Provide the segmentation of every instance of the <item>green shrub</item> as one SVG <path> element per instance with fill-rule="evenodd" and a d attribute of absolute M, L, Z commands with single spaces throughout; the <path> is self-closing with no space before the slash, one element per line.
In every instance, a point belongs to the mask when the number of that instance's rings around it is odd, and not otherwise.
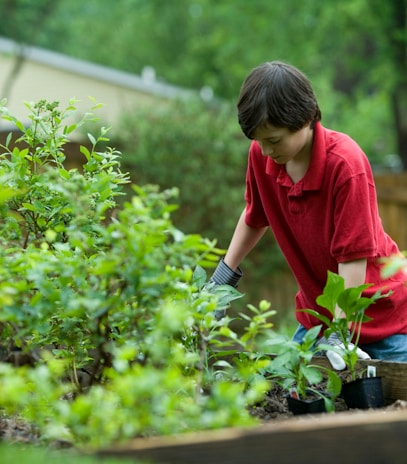
<path fill-rule="evenodd" d="M 186 234 L 173 225 L 171 217 L 177 206 L 172 202 L 177 189 L 161 190 L 155 186 L 132 185 L 132 194 L 120 205 L 116 202 L 129 178 L 120 171 L 120 153 L 113 149 L 98 151 L 98 144 L 107 142 L 107 129 L 102 128 L 99 136 L 87 135 L 92 149 L 80 147 L 85 161 L 81 170 L 64 168 L 64 146 L 69 135 L 90 119 L 90 114 L 72 125 L 67 118 L 76 110 L 74 100 L 66 110 L 60 110 L 57 103 L 40 102 L 27 105 L 33 122 L 27 129 L 2 106 L 2 117 L 14 123 L 23 134 L 17 141 L 7 140 L 0 158 L 0 174 L 6 186 L 0 199 L 0 319 L 1 343 L 7 352 L 18 349 L 30 355 L 33 366 L 14 367 L 10 364 L 0 364 L 0 407 L 8 414 L 18 414 L 38 425 L 44 439 L 66 439 L 83 446 L 102 446 L 134 436 L 172 433 L 255 423 L 246 407 L 264 394 L 268 385 L 257 373 L 261 362 L 257 340 L 271 326 L 265 319 L 273 314 L 263 302 L 258 309 L 252 306 L 255 315 L 246 334 L 240 337 L 229 328 L 229 317 L 219 322 L 214 317 L 215 310 L 242 296 L 232 287 L 220 287 L 212 293 L 205 290 L 206 274 L 203 267 L 214 266 L 222 252 L 210 241 L 197 234 Z M 242 352 L 237 360 L 222 365 L 218 351 L 237 353 L 236 345 Z"/>

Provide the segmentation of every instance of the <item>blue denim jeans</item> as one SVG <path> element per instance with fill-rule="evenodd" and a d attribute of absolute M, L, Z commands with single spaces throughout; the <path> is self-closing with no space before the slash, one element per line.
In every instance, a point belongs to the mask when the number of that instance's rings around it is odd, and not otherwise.
<path fill-rule="evenodd" d="M 359 347 L 364 351 L 370 355 L 372 359 L 378 359 L 399 362 L 407 362 L 407 334 L 396 334 L 380 341 L 368 344 L 360 344 Z M 306 332 L 305 327 L 299 324 L 292 338 L 296 342 L 301 343 Z"/>

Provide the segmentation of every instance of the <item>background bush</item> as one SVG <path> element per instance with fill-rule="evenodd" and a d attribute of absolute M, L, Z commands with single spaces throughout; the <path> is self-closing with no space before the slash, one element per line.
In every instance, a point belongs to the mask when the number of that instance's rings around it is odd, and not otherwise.
<path fill-rule="evenodd" d="M 157 184 L 163 189 L 176 186 L 179 190 L 179 209 L 173 213 L 173 221 L 180 229 L 193 234 L 197 233 L 215 240 L 220 248 L 227 249 L 237 220 L 245 206 L 244 197 L 246 166 L 250 141 L 243 135 L 237 122 L 235 105 L 224 101 L 210 106 L 199 99 L 185 101 L 170 101 L 154 107 L 136 108 L 133 113 L 125 113 L 114 143 L 125 153 L 123 164 L 129 172 L 133 181 L 138 184 Z M 247 303 L 265 298 L 274 302 L 276 294 L 273 290 L 282 286 L 287 290 L 277 292 L 284 297 L 276 302 L 279 311 L 276 323 L 283 319 L 292 319 L 292 312 L 283 313 L 285 309 L 292 306 L 296 287 L 279 249 L 270 232 L 243 264 L 245 275 L 239 287 L 246 297 L 234 303 L 233 308 L 237 311 L 245 310 Z"/>

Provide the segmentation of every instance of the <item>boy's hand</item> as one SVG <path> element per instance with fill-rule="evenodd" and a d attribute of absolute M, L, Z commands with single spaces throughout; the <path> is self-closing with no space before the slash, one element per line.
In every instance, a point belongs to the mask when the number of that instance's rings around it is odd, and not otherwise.
<path fill-rule="evenodd" d="M 344 350 L 344 346 L 339 337 L 337 333 L 333 333 L 327 338 L 323 337 L 317 342 L 317 346 L 321 344 L 329 345 L 336 348 L 336 351 L 326 350 L 324 353 L 328 359 L 330 363 L 335 370 L 343 370 L 346 368 L 346 364 L 343 358 L 339 352 Z M 369 355 L 358 347 L 355 349 L 359 359 L 371 359 Z M 354 349 L 354 344 L 349 341 L 348 345 L 348 349 Z"/>
<path fill-rule="evenodd" d="M 223 257 L 219 262 L 213 274 L 209 280 L 209 284 L 210 283 L 218 285 L 223 285 L 227 284 L 235 288 L 237 287 L 239 281 L 243 275 L 243 274 L 240 268 L 237 268 L 237 271 L 234 271 L 225 263 Z"/>
<path fill-rule="evenodd" d="M 229 285 L 235 288 L 237 287 L 239 281 L 243 275 L 243 274 L 240 268 L 237 269 L 237 272 L 233 271 L 221 258 L 213 274 L 205 286 L 208 291 L 217 287 L 221 285 Z M 226 314 L 226 309 L 216 309 L 214 315 L 217 320 L 221 320 Z"/>

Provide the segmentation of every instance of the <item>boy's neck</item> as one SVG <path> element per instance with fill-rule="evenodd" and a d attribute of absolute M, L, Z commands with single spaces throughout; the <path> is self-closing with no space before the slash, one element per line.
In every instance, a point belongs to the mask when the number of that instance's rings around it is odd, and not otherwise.
<path fill-rule="evenodd" d="M 302 179 L 305 175 L 308 169 L 312 153 L 313 139 L 313 129 L 310 129 L 309 136 L 302 150 L 298 153 L 296 157 L 286 163 L 286 171 L 294 183 L 296 183 Z"/>

